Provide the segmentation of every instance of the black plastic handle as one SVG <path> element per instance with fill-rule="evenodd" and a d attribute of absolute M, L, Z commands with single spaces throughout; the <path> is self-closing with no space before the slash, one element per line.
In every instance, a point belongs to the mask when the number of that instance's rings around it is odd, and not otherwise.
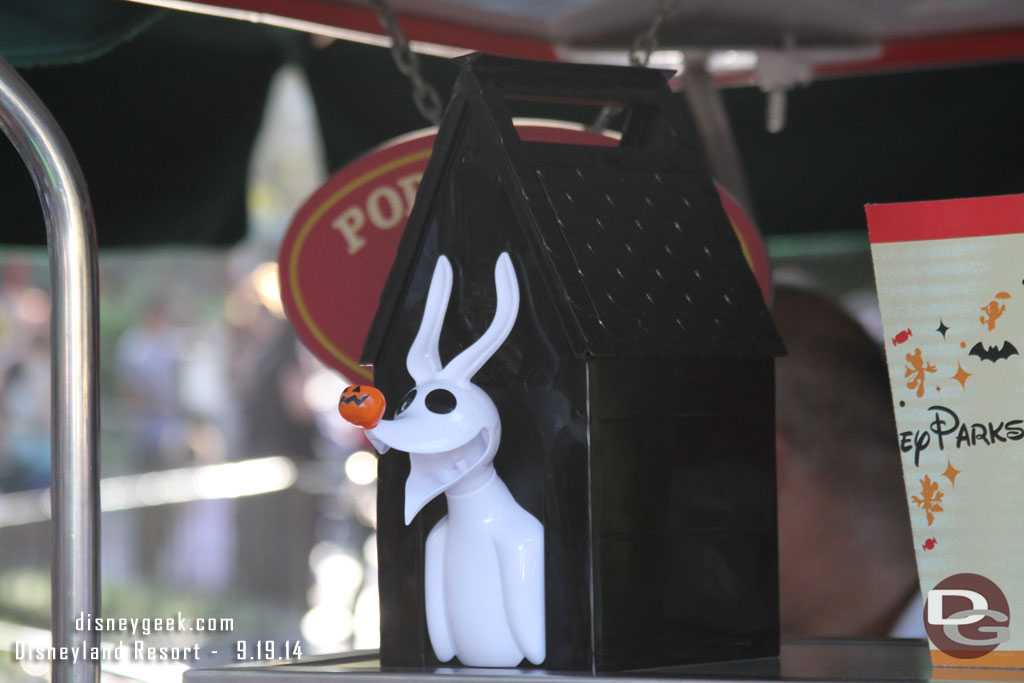
<path fill-rule="evenodd" d="M 564 63 L 506 59 L 483 54 L 467 56 L 469 70 L 483 88 L 492 89 L 506 98 L 524 98 L 583 104 L 621 104 L 648 103 L 657 99 L 666 90 L 666 77 L 662 71 L 632 67 L 614 67 Z"/>

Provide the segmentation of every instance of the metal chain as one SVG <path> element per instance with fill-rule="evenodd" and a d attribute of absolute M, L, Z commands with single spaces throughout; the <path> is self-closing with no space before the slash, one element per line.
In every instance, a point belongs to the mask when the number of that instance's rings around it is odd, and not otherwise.
<path fill-rule="evenodd" d="M 430 122 L 436 125 L 440 122 L 443 106 L 437 90 L 423 78 L 418 57 L 409 47 L 409 43 L 397 21 L 393 10 L 386 0 L 368 0 L 369 4 L 376 14 L 381 25 L 392 39 L 391 52 L 396 67 L 412 84 L 412 99 L 419 113 Z"/>
<path fill-rule="evenodd" d="M 664 21 L 675 12 L 681 0 L 657 0 L 654 17 L 646 29 L 635 37 L 628 54 L 630 66 L 637 67 L 646 67 L 649 63 L 652 53 L 658 49 L 658 39 L 657 35 Z M 587 129 L 593 131 L 600 131 L 605 129 L 610 120 L 620 109 L 613 106 L 605 106 Z"/>
<path fill-rule="evenodd" d="M 664 21 L 675 12 L 681 0 L 659 0 L 651 23 L 645 31 L 637 35 L 631 47 L 629 58 L 631 66 L 647 66 L 653 52 L 658 48 L 658 39 L 657 35 Z"/>

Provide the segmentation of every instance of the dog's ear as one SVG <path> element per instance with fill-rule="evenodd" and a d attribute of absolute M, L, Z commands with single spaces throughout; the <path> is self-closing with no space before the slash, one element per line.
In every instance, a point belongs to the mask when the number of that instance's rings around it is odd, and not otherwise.
<path fill-rule="evenodd" d="M 494 319 L 488 328 L 480 338 L 451 361 L 441 372 L 444 377 L 457 382 L 468 382 L 501 345 L 509 335 L 517 318 L 519 303 L 519 291 L 517 278 L 510 256 L 506 251 L 498 257 L 495 268 L 495 282 L 497 297 L 497 305 Z"/>
<path fill-rule="evenodd" d="M 442 254 L 438 259 L 432 278 L 420 327 L 407 355 L 407 368 L 417 386 L 437 376 L 441 370 L 438 344 L 442 326 L 449 300 L 452 284 L 452 267 L 447 258 Z"/>

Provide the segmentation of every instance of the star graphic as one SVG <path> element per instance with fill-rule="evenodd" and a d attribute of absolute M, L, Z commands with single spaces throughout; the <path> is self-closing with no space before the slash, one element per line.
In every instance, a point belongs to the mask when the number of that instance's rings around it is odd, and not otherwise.
<path fill-rule="evenodd" d="M 958 475 L 961 471 L 955 468 L 951 463 L 951 461 L 947 461 L 947 467 L 941 475 L 946 477 L 950 480 L 951 484 L 955 486 L 955 480 Z"/>
<path fill-rule="evenodd" d="M 958 370 L 952 378 L 959 382 L 965 390 L 966 381 L 968 377 L 972 375 L 972 373 L 969 373 L 963 369 L 961 365 L 958 360 Z"/>
<path fill-rule="evenodd" d="M 940 317 L 940 324 L 936 331 L 942 335 L 945 340 L 946 333 L 950 328 L 944 324 Z"/>

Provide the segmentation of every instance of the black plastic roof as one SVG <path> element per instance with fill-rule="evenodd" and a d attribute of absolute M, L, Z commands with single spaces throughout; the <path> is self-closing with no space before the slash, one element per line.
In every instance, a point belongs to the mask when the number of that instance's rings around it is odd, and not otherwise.
<path fill-rule="evenodd" d="M 759 290 L 719 202 L 693 128 L 659 72 L 629 68 L 542 64 L 477 55 L 466 59 L 437 142 L 454 153 L 433 155 L 363 352 L 364 362 L 375 362 L 393 317 L 400 314 L 402 297 L 425 234 L 436 221 L 427 214 L 431 192 L 445 193 L 445 167 L 435 160 L 457 156 L 461 138 L 472 129 L 489 141 L 486 147 L 473 152 L 491 166 L 508 194 L 527 244 L 536 245 L 538 261 L 546 271 L 541 279 L 551 294 L 577 356 L 628 357 L 771 357 L 785 352 Z M 618 148 L 520 142 L 505 103 L 505 95 L 526 98 L 570 97 L 574 102 L 622 102 L 633 107 Z"/>

